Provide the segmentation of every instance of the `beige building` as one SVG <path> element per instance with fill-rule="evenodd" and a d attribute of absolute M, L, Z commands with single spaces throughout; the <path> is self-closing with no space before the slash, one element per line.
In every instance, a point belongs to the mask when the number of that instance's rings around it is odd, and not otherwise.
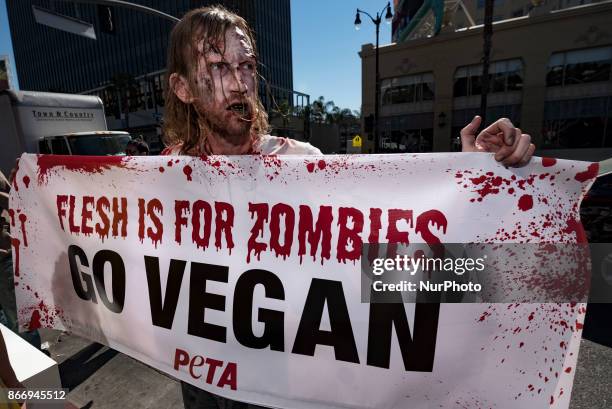
<path fill-rule="evenodd" d="M 572 2 L 558 0 L 533 9 L 526 15 L 495 22 L 490 66 L 491 82 L 488 104 L 487 120 L 506 116 L 531 135 L 542 154 L 581 159 L 599 160 L 612 155 L 612 0 L 562 9 L 553 6 Z M 448 24 L 439 35 L 380 47 L 380 76 L 381 80 L 379 133 L 381 146 L 386 150 L 417 152 L 457 150 L 459 130 L 479 113 L 482 76 L 482 25 L 459 29 Z M 373 151 L 373 132 L 367 118 L 374 113 L 375 49 L 370 43 L 362 46 L 362 103 L 364 144 L 362 149 L 365 153 Z M 499 3 L 509 3 L 503 13 L 512 13 L 511 4 L 521 3 L 508 0 Z"/>
<path fill-rule="evenodd" d="M 600 2 L 603 0 L 494 0 L 494 13 L 493 20 L 496 21 L 524 16 L 529 14 L 533 9 L 535 4 L 539 3 L 541 7 L 547 8 L 549 10 L 558 10 L 587 4 Z M 484 20 L 484 14 L 485 0 L 463 0 L 462 3 L 476 24 L 482 24 Z M 452 19 L 456 28 L 470 27 L 469 21 L 466 15 L 459 11 Z"/>

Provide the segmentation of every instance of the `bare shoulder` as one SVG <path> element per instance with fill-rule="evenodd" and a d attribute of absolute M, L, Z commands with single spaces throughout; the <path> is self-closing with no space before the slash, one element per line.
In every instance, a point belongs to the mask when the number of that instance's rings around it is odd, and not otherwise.
<path fill-rule="evenodd" d="M 317 148 L 306 142 L 288 138 L 269 135 L 261 135 L 256 147 L 262 154 L 283 154 L 306 155 L 322 155 L 322 152 Z"/>

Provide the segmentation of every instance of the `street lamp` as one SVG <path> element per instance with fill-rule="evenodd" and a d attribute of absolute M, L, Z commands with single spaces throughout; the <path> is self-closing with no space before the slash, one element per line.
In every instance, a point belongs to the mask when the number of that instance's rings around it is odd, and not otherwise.
<path fill-rule="evenodd" d="M 374 141 L 375 145 L 374 152 L 376 153 L 379 148 L 379 110 L 380 90 L 379 67 L 379 28 L 382 21 L 382 13 L 385 12 L 385 19 L 388 24 L 390 24 L 393 17 L 390 4 L 389 1 L 382 10 L 376 14 L 376 18 L 372 17 L 369 13 L 359 9 L 356 10 L 355 25 L 356 30 L 359 30 L 361 23 L 360 14 L 363 14 L 369 17 L 376 27 L 376 38 L 375 61 L 375 101 L 374 108 L 375 106 L 374 119 Z"/>

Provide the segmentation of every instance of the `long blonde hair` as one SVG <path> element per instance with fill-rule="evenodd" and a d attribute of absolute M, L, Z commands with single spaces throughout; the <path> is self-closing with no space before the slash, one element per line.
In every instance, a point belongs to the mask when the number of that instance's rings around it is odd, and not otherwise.
<path fill-rule="evenodd" d="M 198 52 L 196 44 L 199 40 L 204 40 L 204 44 L 224 43 L 225 33 L 229 28 L 237 27 L 245 34 L 250 42 L 255 56 L 257 55 L 255 40 L 253 34 L 246 21 L 241 17 L 220 6 L 213 6 L 195 9 L 190 11 L 176 24 L 171 33 L 168 50 L 167 67 L 165 87 L 164 141 L 167 146 L 180 146 L 180 153 L 189 155 L 210 154 L 211 152 L 202 152 L 207 130 L 203 129 L 202 124 L 206 113 L 198 113 L 192 103 L 185 103 L 178 98 L 169 83 L 170 75 L 176 73 L 186 78 L 191 89 L 195 89 L 196 80 L 195 75 Z M 258 90 L 257 72 L 255 78 L 255 98 L 254 115 L 251 128 L 253 138 L 268 131 L 269 127 L 267 114 L 257 94 Z"/>

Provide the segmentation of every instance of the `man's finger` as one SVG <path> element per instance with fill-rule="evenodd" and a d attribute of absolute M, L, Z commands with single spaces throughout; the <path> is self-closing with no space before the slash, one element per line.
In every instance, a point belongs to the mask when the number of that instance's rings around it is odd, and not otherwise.
<path fill-rule="evenodd" d="M 515 141 L 515 128 L 511 121 L 507 118 L 501 118 L 483 130 L 483 133 L 494 135 L 501 133 L 503 134 L 503 141 L 506 145 L 510 146 L 514 145 Z"/>
<path fill-rule="evenodd" d="M 504 136 L 500 133 L 499 141 L 501 144 L 500 148 L 497 151 L 495 155 L 495 160 L 500 161 L 498 162 L 504 161 L 511 155 L 514 153 L 521 138 L 522 133 L 520 129 L 514 127 L 514 137 L 512 138 L 514 142 L 513 145 L 506 145 L 503 140 Z"/>
<path fill-rule="evenodd" d="M 527 165 L 531 159 L 535 151 L 535 146 L 534 144 L 530 144 L 527 152 L 523 157 L 520 162 L 515 166 L 520 167 Z"/>
<path fill-rule="evenodd" d="M 531 144 L 531 139 L 530 135 L 526 134 L 521 134 L 518 142 L 515 147 L 513 152 L 501 162 L 506 166 L 518 166 L 519 164 L 524 158 L 530 148 Z"/>
<path fill-rule="evenodd" d="M 469 124 L 463 128 L 460 132 L 462 148 L 462 152 L 470 152 L 476 150 L 475 145 L 476 133 L 480 126 L 482 121 L 480 116 L 475 116 Z"/>
<path fill-rule="evenodd" d="M 492 135 L 481 132 L 476 139 L 476 145 L 488 146 L 487 152 L 496 152 L 502 147 L 506 145 L 503 141 L 503 132 L 496 135 Z"/>

